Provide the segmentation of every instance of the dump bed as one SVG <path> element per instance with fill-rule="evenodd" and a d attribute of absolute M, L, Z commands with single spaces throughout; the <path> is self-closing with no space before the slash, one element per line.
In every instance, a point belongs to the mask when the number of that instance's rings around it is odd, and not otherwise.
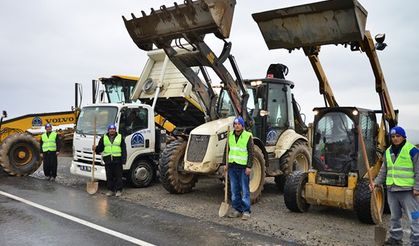
<path fill-rule="evenodd" d="M 152 50 L 147 53 L 149 58 L 143 70 L 139 80 L 134 90 L 132 97 L 134 99 L 139 99 L 144 103 L 152 105 L 158 86 L 161 86 L 155 108 L 155 112 L 159 114 L 172 123 L 178 128 L 195 127 L 205 122 L 204 117 L 204 112 L 196 95 L 193 91 L 192 86 L 179 70 L 173 64 L 167 57 L 163 50 Z"/>

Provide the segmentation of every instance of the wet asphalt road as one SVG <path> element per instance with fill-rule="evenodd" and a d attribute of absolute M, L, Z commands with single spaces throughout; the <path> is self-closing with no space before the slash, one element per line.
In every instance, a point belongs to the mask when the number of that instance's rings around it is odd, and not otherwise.
<path fill-rule="evenodd" d="M 262 235 L 225 226 L 135 204 L 113 197 L 109 198 L 100 194 L 90 196 L 86 192 L 52 182 L 31 177 L 11 177 L 0 173 L 0 245 L 135 245 L 123 237 L 140 240 L 142 241 L 133 241 L 139 244 L 146 242 L 157 245 L 291 245 L 290 243 Z M 73 217 L 82 221 L 79 223 L 10 198 L 7 193 L 46 207 Z M 104 228 L 91 228 L 82 223 L 94 223 L 89 225 L 95 227 L 99 226 Z M 113 230 L 108 234 L 103 231 L 107 229 Z M 123 238 L 115 236 L 117 234 Z"/>

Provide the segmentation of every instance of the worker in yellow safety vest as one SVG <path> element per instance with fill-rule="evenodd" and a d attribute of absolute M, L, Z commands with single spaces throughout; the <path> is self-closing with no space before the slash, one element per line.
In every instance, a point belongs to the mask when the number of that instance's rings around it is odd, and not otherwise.
<path fill-rule="evenodd" d="M 409 218 L 411 233 L 410 239 L 411 245 L 419 246 L 419 157 L 419 150 L 412 144 L 406 140 L 406 134 L 404 128 L 397 126 L 392 128 L 390 132 L 392 145 L 385 151 L 383 164 L 380 170 L 379 174 L 370 188 L 373 190 L 374 186 L 381 185 L 385 183 L 387 187 L 387 196 L 391 214 L 390 227 L 390 236 L 387 240 L 384 245 L 403 245 L 402 239 L 403 237 L 403 230 L 401 222 L 402 212 Z"/>
<path fill-rule="evenodd" d="M 43 166 L 44 174 L 47 179 L 51 181 L 55 181 L 57 174 L 57 156 L 59 155 L 60 147 L 60 142 L 59 137 L 55 131 L 52 131 L 52 126 L 49 122 L 45 126 L 46 132 L 41 135 L 40 145 L 41 147 L 41 154 L 43 158 Z"/>
<path fill-rule="evenodd" d="M 244 129 L 245 123 L 242 117 L 236 117 L 233 123 L 234 131 L 228 133 L 228 172 L 230 183 L 232 205 L 233 209 L 227 217 L 234 218 L 240 217 L 244 220 L 249 219 L 251 211 L 250 207 L 251 203 L 250 198 L 250 188 L 249 186 L 250 176 L 253 160 L 253 139 L 252 134 Z"/>
<path fill-rule="evenodd" d="M 122 190 L 123 186 L 122 179 L 123 169 L 123 165 L 126 160 L 126 146 L 125 141 L 121 134 L 116 132 L 116 126 L 113 124 L 109 124 L 107 133 L 103 135 L 99 141 L 97 146 L 93 146 L 93 150 L 98 154 L 102 154 L 102 160 L 104 161 L 106 174 L 108 192 L 105 194 L 108 196 L 112 196 L 114 195 L 118 197 L 122 195 Z"/>

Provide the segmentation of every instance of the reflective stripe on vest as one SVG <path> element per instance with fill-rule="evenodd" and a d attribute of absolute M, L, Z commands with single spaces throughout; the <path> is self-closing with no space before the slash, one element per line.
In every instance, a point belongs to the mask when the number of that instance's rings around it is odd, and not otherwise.
<path fill-rule="evenodd" d="M 248 153 L 247 148 L 247 144 L 252 135 L 250 132 L 244 130 L 241 134 L 237 142 L 238 143 L 236 143 L 234 131 L 230 132 L 228 139 L 229 147 L 229 153 L 228 158 L 229 158 L 228 162 L 231 163 L 236 163 L 242 165 L 246 165 L 247 163 Z"/>
<path fill-rule="evenodd" d="M 393 163 L 390 152 L 390 146 L 386 151 L 387 170 L 386 185 L 392 185 L 394 184 L 398 186 L 405 187 L 412 187 L 415 185 L 414 172 L 414 166 L 409 153 L 411 149 L 416 147 L 412 144 L 407 141 L 400 151 L 399 155 L 397 157 L 396 161 Z"/>
<path fill-rule="evenodd" d="M 105 133 L 103 141 L 104 145 L 104 152 L 103 150 L 102 156 L 108 156 L 110 155 L 114 157 L 118 157 L 122 156 L 122 150 L 121 146 L 122 138 L 121 134 L 117 134 L 112 144 L 108 136 Z"/>
<path fill-rule="evenodd" d="M 43 144 L 42 145 L 42 150 L 43 152 L 52 151 L 56 151 L 57 147 L 56 143 L 57 133 L 55 132 L 51 132 L 48 137 L 47 133 L 43 133 L 41 137 L 42 139 Z"/>

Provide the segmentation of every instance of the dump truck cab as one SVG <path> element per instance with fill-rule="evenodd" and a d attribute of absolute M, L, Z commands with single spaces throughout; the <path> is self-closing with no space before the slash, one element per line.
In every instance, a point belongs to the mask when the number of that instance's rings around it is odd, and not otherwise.
<path fill-rule="evenodd" d="M 70 169 L 70 173 L 91 178 L 92 159 L 93 157 L 92 146 L 96 128 L 96 143 L 99 141 L 100 137 L 107 133 L 107 126 L 110 124 L 115 124 L 119 133 L 124 137 L 127 150 L 127 159 L 123 166 L 123 171 L 128 181 L 135 187 L 146 187 L 152 182 L 156 174 L 157 165 L 156 160 L 161 148 L 161 143 L 165 141 L 160 129 L 156 129 L 154 118 L 154 112 L 149 105 L 139 104 L 125 104 L 108 103 L 104 104 L 96 104 L 83 107 L 78 120 L 76 130 L 74 134 L 73 159 Z M 100 155 L 96 155 L 95 164 L 95 178 L 102 180 L 106 180 L 106 173 L 103 161 Z M 96 117 L 96 127 L 93 124 Z"/>
<path fill-rule="evenodd" d="M 81 110 L 73 140 L 73 159 L 70 170 L 72 174 L 88 177 L 91 177 L 92 160 L 93 156 L 92 147 L 95 127 L 93 123 L 96 117 L 96 143 L 99 141 L 100 137 L 107 133 L 107 126 L 110 124 L 115 124 L 119 133 L 124 137 L 127 149 L 127 159 L 123 166 L 124 175 L 129 182 L 134 187 L 146 187 L 150 185 L 156 176 L 159 152 L 165 145 L 166 137 L 166 133 L 174 130 L 175 126 L 169 121 L 157 114 L 151 106 L 131 97 L 137 84 L 139 77 L 119 75 L 112 75 L 114 76 L 101 78 L 92 81 L 92 104 L 85 106 Z M 106 180 L 106 176 L 104 164 L 100 155 L 96 155 L 95 164 L 95 178 L 102 180 Z"/>

